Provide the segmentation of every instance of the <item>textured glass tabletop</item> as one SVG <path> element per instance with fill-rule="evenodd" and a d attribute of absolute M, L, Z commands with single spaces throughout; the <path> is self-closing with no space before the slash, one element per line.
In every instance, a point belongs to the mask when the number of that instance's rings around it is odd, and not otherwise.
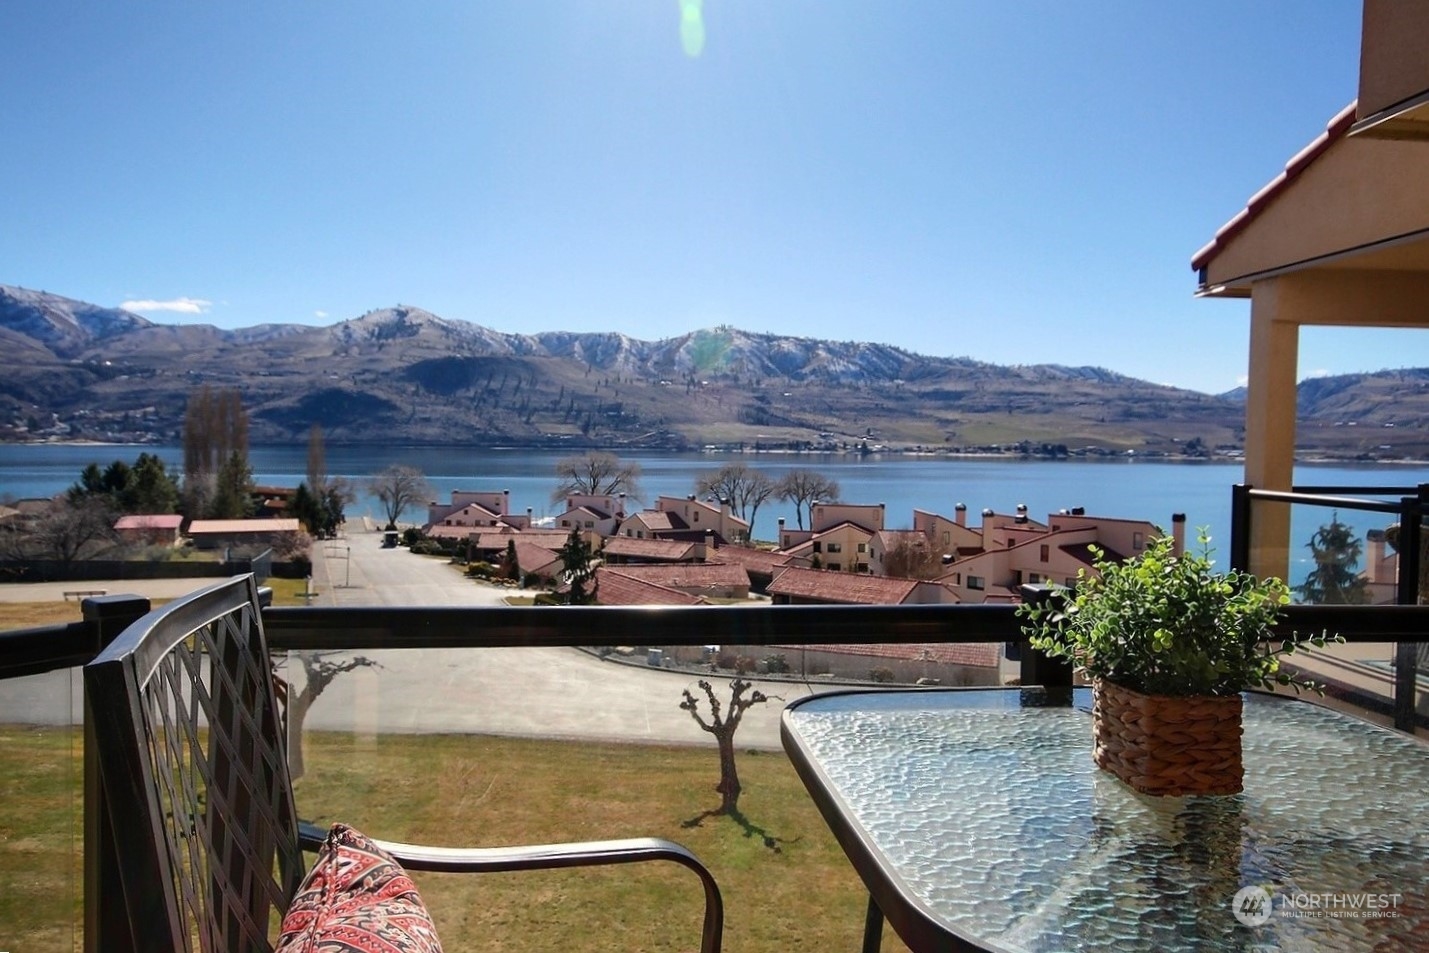
<path fill-rule="evenodd" d="M 836 693 L 794 703 L 784 714 L 785 746 L 839 840 L 890 920 L 911 945 L 944 950 L 964 944 L 1005 951 L 1118 950 L 1270 950 L 1429 951 L 1429 745 L 1304 702 L 1251 695 L 1245 705 L 1245 791 L 1233 797 L 1161 798 L 1139 795 L 1092 764 L 1090 696 L 1078 690 L 1071 705 L 1050 705 L 1039 689 Z"/>

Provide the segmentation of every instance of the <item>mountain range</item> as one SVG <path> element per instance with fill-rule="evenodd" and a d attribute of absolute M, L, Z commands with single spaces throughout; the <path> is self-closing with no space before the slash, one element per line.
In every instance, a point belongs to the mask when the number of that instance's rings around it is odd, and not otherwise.
<path fill-rule="evenodd" d="M 409 306 L 384 308 L 327 326 L 272 324 L 229 330 L 201 324 L 159 324 L 132 313 L 45 293 L 0 284 L 0 440 L 73 439 L 177 443 L 189 394 L 203 386 L 241 390 L 255 443 L 303 442 L 317 423 L 331 442 L 686 449 L 707 445 L 815 449 L 857 449 L 887 446 L 973 451 L 1013 446 L 1039 453 L 1233 454 L 1241 444 L 1243 394 L 1212 395 L 1160 385 L 1101 368 L 1052 365 L 999 365 L 956 357 L 932 357 L 881 344 L 788 337 L 717 326 L 654 342 L 614 333 L 504 333 Z M 1429 446 L 1429 369 L 1413 369 L 1308 380 L 1300 386 L 1301 448 L 1334 457 L 1424 457 Z"/>

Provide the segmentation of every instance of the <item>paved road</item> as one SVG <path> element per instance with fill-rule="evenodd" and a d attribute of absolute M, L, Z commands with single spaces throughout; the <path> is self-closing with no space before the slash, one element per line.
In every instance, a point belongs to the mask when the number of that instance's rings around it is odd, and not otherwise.
<path fill-rule="evenodd" d="M 691 675 L 602 661 L 574 648 L 492 648 L 488 649 L 393 650 L 365 653 L 382 667 L 355 670 L 336 679 L 311 710 L 307 727 L 365 731 L 482 732 L 678 743 L 704 743 L 711 740 L 679 706 L 684 687 L 696 688 Z M 404 548 L 382 549 L 378 531 L 353 532 L 346 539 L 314 548 L 314 605 L 476 605 L 501 603 L 510 590 L 475 583 L 438 558 L 415 556 Z M 741 746 L 778 749 L 778 702 L 751 708 L 738 732 Z M 809 693 L 805 685 L 773 683 L 756 686 L 787 700 Z M 727 680 L 715 679 L 717 690 L 727 699 Z"/>
<path fill-rule="evenodd" d="M 336 679 L 310 710 L 306 727 L 366 732 L 479 732 L 668 743 L 713 743 L 679 706 L 685 686 L 695 690 L 695 676 L 603 661 L 573 648 L 493 648 L 489 649 L 387 650 L 365 654 L 381 666 L 357 669 Z M 314 546 L 313 605 L 366 606 L 389 605 L 498 605 L 511 590 L 475 583 L 439 559 L 412 555 L 406 548 L 382 549 L 380 533 L 359 524 L 347 538 Z M 0 720 L 55 724 L 79 717 L 81 696 L 77 679 L 55 674 L 0 682 Z M 751 708 L 738 731 L 741 747 L 778 749 L 779 702 Z M 160 597 L 178 596 L 208 583 L 202 580 L 161 580 L 152 582 L 95 582 L 88 587 Z M 56 584 L 53 592 L 35 586 L 0 586 L 0 599 L 58 600 L 67 584 Z M 764 692 L 789 700 L 809 693 L 802 683 L 759 683 Z M 713 679 L 722 699 L 728 698 L 727 679 Z M 285 665 L 297 680 L 295 663 Z"/>

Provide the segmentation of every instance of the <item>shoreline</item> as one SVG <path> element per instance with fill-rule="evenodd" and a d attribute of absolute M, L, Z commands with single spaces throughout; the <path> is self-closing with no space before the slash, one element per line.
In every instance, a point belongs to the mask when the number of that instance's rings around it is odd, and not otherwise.
<path fill-rule="evenodd" d="M 841 449 L 736 448 L 708 446 L 701 448 L 594 447 L 568 447 L 568 455 L 591 452 L 638 455 L 671 455 L 799 457 L 838 457 L 866 459 L 914 458 L 1012 462 L 1120 464 L 1150 463 L 1165 464 L 1220 465 L 1244 463 L 1242 454 L 1214 454 L 1202 457 L 1128 451 L 1070 452 L 1065 455 L 1048 455 L 1006 451 L 941 450 L 916 447 L 889 447 L 877 450 Z M 327 442 L 327 448 L 357 449 L 482 450 L 503 453 L 530 452 L 561 452 L 551 446 L 492 443 L 432 443 L 338 442 Z M 1296 454 L 1294 464 L 1381 467 L 1429 467 L 1429 458 L 1342 456 L 1317 451 Z M 96 448 L 181 449 L 181 445 L 168 443 L 46 439 L 42 440 L 0 440 L 0 453 L 6 447 L 33 447 Z M 275 449 L 300 449 L 306 446 L 300 442 L 273 442 L 253 441 L 250 448 Z"/>

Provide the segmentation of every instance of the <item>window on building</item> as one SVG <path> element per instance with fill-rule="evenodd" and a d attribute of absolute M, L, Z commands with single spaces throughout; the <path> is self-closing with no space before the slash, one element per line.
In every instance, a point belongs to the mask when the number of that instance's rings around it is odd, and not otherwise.
<path fill-rule="evenodd" d="M 1039 584 L 1042 580 L 1042 576 L 1037 573 L 1028 573 L 1028 584 Z"/>
<path fill-rule="evenodd" d="M 812 551 L 816 553 L 822 552 L 822 545 L 821 541 L 813 541 L 812 546 Z"/>
<path fill-rule="evenodd" d="M 841 553 L 841 544 L 836 542 L 830 542 L 827 547 L 827 553 Z"/>
<path fill-rule="evenodd" d="M 1069 588 L 1074 588 L 1077 581 L 1075 577 L 1066 577 L 1064 581 L 1064 585 Z"/>
<path fill-rule="evenodd" d="M 1050 552 L 1050 546 L 1047 544 L 1042 544 L 1039 549 L 1040 561 L 1044 563 L 1049 562 Z"/>
<path fill-rule="evenodd" d="M 856 570 L 861 573 L 869 573 L 869 565 L 866 563 L 857 563 Z"/>
<path fill-rule="evenodd" d="M 1133 551 L 1141 551 L 1144 546 L 1144 534 L 1141 532 L 1133 532 L 1132 545 Z"/>
<path fill-rule="evenodd" d="M 985 590 L 985 583 L 983 577 L 970 574 L 967 578 L 967 588 L 974 590 Z"/>
<path fill-rule="evenodd" d="M 857 552 L 861 554 L 867 552 L 867 544 L 861 542 L 857 544 Z"/>
<path fill-rule="evenodd" d="M 950 535 L 949 531 L 942 531 L 942 543 L 945 549 L 950 542 Z"/>
<path fill-rule="evenodd" d="M 827 564 L 826 568 L 831 571 L 841 571 L 841 564 L 838 562 L 831 562 Z"/>

